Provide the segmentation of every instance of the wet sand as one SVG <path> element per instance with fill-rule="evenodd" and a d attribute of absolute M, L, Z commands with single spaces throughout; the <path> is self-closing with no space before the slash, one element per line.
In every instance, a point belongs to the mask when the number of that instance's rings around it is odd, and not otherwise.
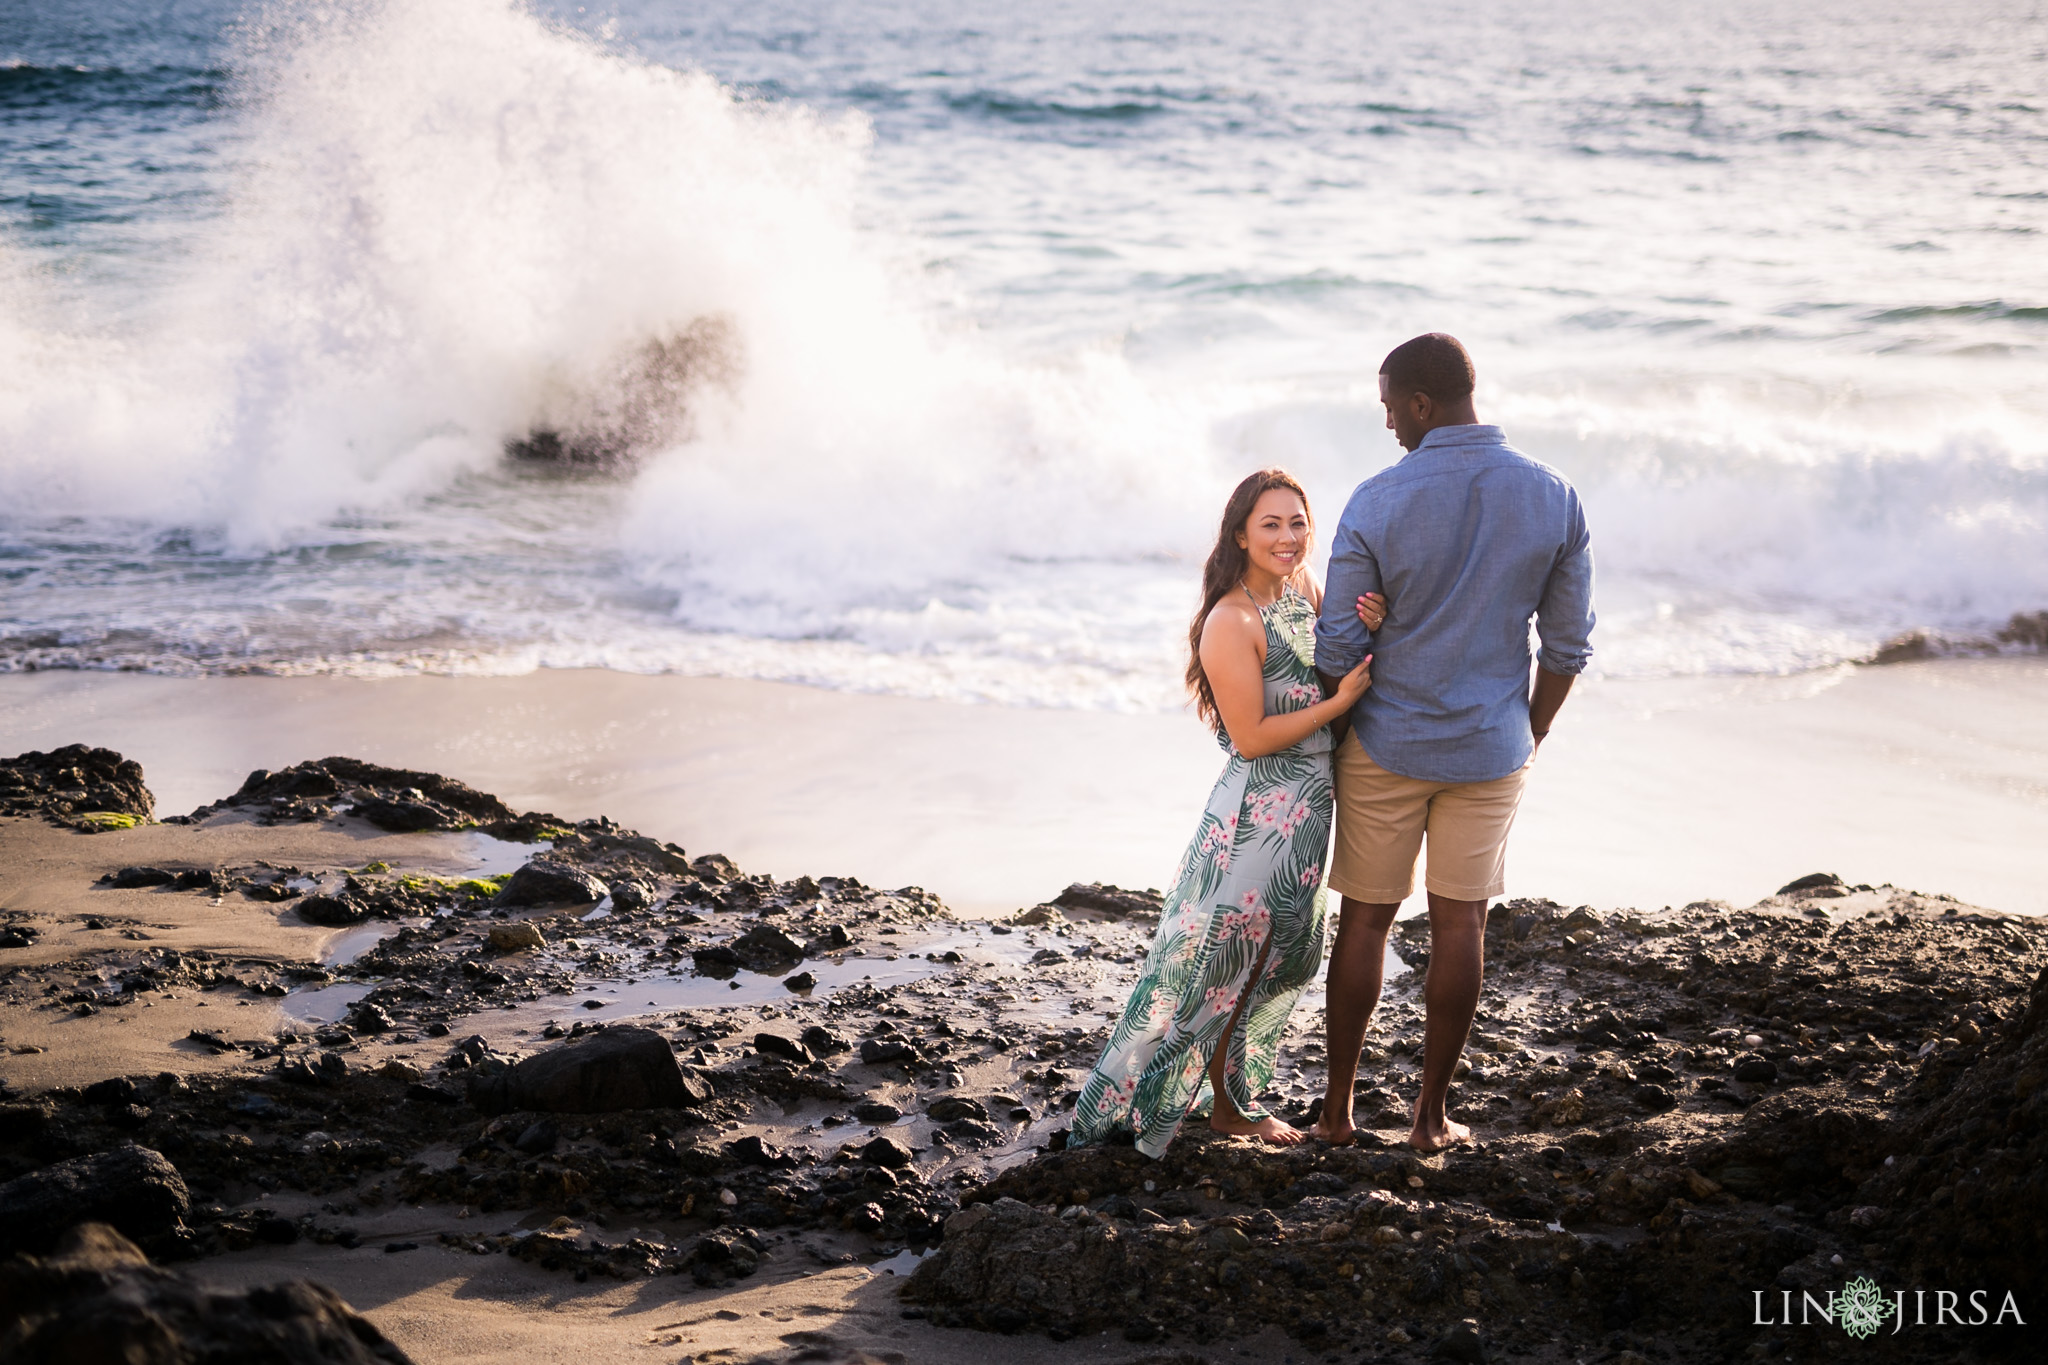
<path fill-rule="evenodd" d="M 0 729 L 9 752 L 84 741 L 142 760 L 164 812 L 183 811 L 232 789 L 248 771 L 336 753 L 447 772 L 522 807 L 610 817 L 782 877 L 828 867 L 882 886 L 926 885 L 959 909 L 989 914 L 1036 902 L 1074 879 L 1156 887 L 1169 875 L 1218 765 L 1213 741 L 1191 718 L 972 707 L 742 681 L 567 671 L 503 678 L 175 678 L 67 673 L 0 676 Z M 1935 661 L 1771 679 L 1588 682 L 1574 695 L 1540 761 L 1511 851 L 1509 892 L 1605 907 L 1655 907 L 1709 896 L 1748 904 L 1795 876 L 1822 868 L 1854 881 L 1941 888 L 1972 903 L 2029 914 L 2048 911 L 2038 854 L 2048 838 L 2048 661 L 2036 657 Z"/>

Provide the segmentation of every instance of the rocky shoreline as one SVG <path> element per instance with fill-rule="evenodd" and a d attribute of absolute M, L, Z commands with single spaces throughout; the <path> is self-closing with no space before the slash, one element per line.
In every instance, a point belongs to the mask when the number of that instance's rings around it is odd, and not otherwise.
<path fill-rule="evenodd" d="M 489 840 L 515 867 L 478 876 L 430 875 L 396 862 L 121 862 L 119 832 L 156 819 L 140 767 L 106 751 L 76 748 L 0 761 L 0 813 L 73 827 L 107 848 L 91 916 L 0 904 L 0 1067 L 24 1021 L 142 1015 L 176 998 L 234 1008 L 237 1022 L 166 1039 L 162 1069 L 0 1093 L 0 1244 L 19 1283 L 53 1256 L 128 1255 L 73 1232 L 74 1212 L 100 1219 L 166 1264 L 263 1245 L 374 1245 L 380 1213 L 400 1207 L 445 1211 L 437 1246 L 520 1260 L 582 1281 L 678 1276 L 687 1293 L 893 1257 L 907 1271 L 902 1313 L 967 1355 L 977 1332 L 1117 1335 L 1154 1359 L 1187 1359 L 1276 1327 L 1308 1358 L 1606 1360 L 2013 1358 L 2048 1305 L 2047 938 L 2037 921 L 1815 874 L 1748 910 L 1712 903 L 1613 915 L 1532 900 L 1496 905 L 1488 923 L 1488 993 L 1453 1105 L 1480 1141 L 1433 1157 L 1396 1145 L 1416 1071 L 1426 922 L 1401 921 L 1393 974 L 1361 1068 L 1359 1145 L 1275 1150 L 1189 1128 L 1159 1163 L 1123 1147 L 1064 1151 L 1066 1115 L 1156 921 L 1157 895 L 1082 884 L 999 922 L 958 919 L 928 893 L 823 876 L 778 882 L 611 824 L 523 813 L 446 778 L 334 758 L 254 775 L 231 797 L 163 824 L 303 827 Z M 1909 1291 L 2011 1295 L 2026 1325 L 1916 1325 L 1862 1342 L 1818 1318 L 1787 1328 L 1781 1308 L 1863 1277 Z M 154 942 L 183 902 L 326 930 L 356 946 L 299 957 L 168 948 Z M 1271 1102 L 1304 1120 L 1322 1086 L 1318 1011 L 1299 1010 Z M 0 1342 L 23 1346 L 63 1317 L 0 1287 Z M 346 1325 L 345 1310 L 301 1295 L 313 1318 Z M 180 1052 L 217 1063 L 204 1073 L 170 1064 Z M 89 1208 L 64 1191 L 117 1192 Z"/>

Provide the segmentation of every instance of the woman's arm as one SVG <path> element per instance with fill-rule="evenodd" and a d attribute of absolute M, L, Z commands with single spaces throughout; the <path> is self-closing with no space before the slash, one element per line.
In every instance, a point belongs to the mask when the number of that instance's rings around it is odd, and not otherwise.
<path fill-rule="evenodd" d="M 1263 624 L 1249 608 L 1227 600 L 1213 609 L 1205 623 L 1199 655 L 1225 728 L 1237 752 L 1248 759 L 1265 756 L 1293 746 L 1332 721 L 1347 713 L 1370 684 L 1370 655 L 1339 681 L 1335 696 L 1299 711 L 1269 716 L 1264 713 L 1263 647 L 1266 639 Z"/>

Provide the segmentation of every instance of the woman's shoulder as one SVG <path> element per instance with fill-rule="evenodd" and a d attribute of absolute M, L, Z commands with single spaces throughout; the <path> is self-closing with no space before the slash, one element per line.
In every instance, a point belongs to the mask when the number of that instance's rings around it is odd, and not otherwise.
<path fill-rule="evenodd" d="M 1204 641 L 1255 637 L 1263 639 L 1264 625 L 1257 611 L 1249 601 L 1240 595 L 1223 597 L 1211 608 L 1204 620 L 1202 637 Z"/>

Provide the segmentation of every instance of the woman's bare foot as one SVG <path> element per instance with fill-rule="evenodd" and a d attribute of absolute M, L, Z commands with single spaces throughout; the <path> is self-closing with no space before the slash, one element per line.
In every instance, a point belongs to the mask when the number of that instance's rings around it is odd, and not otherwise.
<path fill-rule="evenodd" d="M 1209 1124 L 1214 1131 L 1236 1136 L 1254 1137 L 1278 1145 L 1296 1145 L 1306 1140 L 1305 1134 L 1275 1117 L 1270 1117 L 1254 1122 L 1240 1115 L 1213 1114 Z"/>

